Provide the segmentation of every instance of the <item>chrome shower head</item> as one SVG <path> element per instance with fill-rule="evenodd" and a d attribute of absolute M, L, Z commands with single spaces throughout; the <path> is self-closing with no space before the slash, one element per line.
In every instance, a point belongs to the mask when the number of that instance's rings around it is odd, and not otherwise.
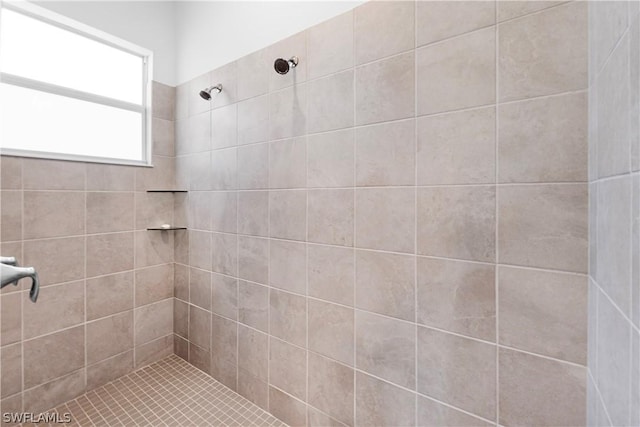
<path fill-rule="evenodd" d="M 284 60 L 286 59 L 280 58 L 276 59 L 274 63 L 274 68 L 277 73 L 283 75 L 288 73 L 291 68 L 295 68 L 298 64 L 299 60 L 297 56 L 293 56 L 288 60 Z"/>
<path fill-rule="evenodd" d="M 218 84 L 214 86 L 212 86 L 201 91 L 200 92 L 200 96 L 205 100 L 210 101 L 211 99 L 211 92 L 213 91 L 217 91 L 215 92 L 220 93 L 222 90 L 222 84 Z"/>

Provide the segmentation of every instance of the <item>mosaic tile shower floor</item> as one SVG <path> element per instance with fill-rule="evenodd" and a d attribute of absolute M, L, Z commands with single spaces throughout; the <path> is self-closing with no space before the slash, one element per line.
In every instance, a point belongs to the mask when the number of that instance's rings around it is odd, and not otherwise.
<path fill-rule="evenodd" d="M 71 414 L 71 422 L 63 425 L 74 426 L 246 426 L 262 426 L 287 427 L 284 423 L 233 391 L 177 356 L 173 355 L 118 379 L 57 407 L 52 412 L 57 412 L 61 420 L 64 414 Z M 42 426 L 47 424 L 40 423 L 36 426 Z M 23 424 L 30 427 L 35 424 Z M 62 424 L 49 424 L 58 426 Z"/>

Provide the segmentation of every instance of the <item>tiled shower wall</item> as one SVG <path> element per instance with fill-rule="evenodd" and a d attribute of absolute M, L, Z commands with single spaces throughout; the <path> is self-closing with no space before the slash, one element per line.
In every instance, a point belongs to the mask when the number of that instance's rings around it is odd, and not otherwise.
<path fill-rule="evenodd" d="M 148 188 L 172 188 L 174 183 L 174 88 L 154 83 L 154 168 L 132 167 L 9 157 L 1 157 L 1 214 L 1 255 L 17 257 L 21 266 L 36 266 L 43 285 L 36 305 L 29 301 L 27 279 L 17 287 L 7 285 L 0 294 L 0 380 L 1 412 L 36 412 L 45 410 L 173 352 L 172 318 L 173 310 L 173 238 L 170 233 L 146 231 L 146 227 L 173 221 L 173 194 L 146 194 Z"/>
<path fill-rule="evenodd" d="M 595 2 L 590 4 L 590 85 L 589 89 L 590 123 L 589 145 L 590 151 L 590 242 L 588 423 L 593 426 L 640 425 L 640 112 L 640 29 L 639 2 Z"/>
<path fill-rule="evenodd" d="M 176 89 L 176 180 L 191 193 L 176 200 L 176 213 L 191 229 L 176 239 L 174 327 L 176 353 L 292 425 L 585 425 L 586 406 L 588 219 L 587 150 L 587 3 L 581 2 L 372 2 L 211 72 Z M 299 66 L 284 77 L 271 68 L 275 57 L 299 56 Z M 207 103 L 197 96 L 200 89 L 222 82 L 223 92 Z"/>

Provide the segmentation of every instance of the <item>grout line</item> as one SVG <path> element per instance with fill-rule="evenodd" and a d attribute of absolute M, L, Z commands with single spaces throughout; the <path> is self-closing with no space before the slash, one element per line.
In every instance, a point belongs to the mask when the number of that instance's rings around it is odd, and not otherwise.
<path fill-rule="evenodd" d="M 500 259 L 499 242 L 499 175 L 499 120 L 500 76 L 499 60 L 500 56 L 499 42 L 500 28 L 498 24 L 498 5 L 496 1 L 495 14 L 495 21 L 496 23 L 494 35 L 495 49 L 494 48 L 495 62 L 495 98 L 496 106 L 494 109 L 495 125 L 494 142 L 494 180 L 496 184 L 494 188 L 495 200 L 494 212 L 495 214 L 495 229 L 494 240 L 495 244 L 494 255 L 494 285 L 495 301 L 494 305 L 495 315 L 495 340 L 496 344 L 495 355 L 495 369 L 496 373 L 495 384 L 495 406 L 494 421 L 498 426 L 500 422 L 500 349 L 499 345 L 500 339 L 499 306 L 499 270 L 498 265 Z"/>

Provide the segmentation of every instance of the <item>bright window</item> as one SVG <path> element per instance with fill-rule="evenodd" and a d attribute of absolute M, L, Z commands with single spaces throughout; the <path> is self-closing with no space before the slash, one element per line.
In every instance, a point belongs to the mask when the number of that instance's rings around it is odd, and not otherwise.
<path fill-rule="evenodd" d="M 147 164 L 149 159 L 151 52 L 79 23 L 27 3 L 11 3 L 0 8 L 0 150 L 1 154 L 114 163 Z"/>

